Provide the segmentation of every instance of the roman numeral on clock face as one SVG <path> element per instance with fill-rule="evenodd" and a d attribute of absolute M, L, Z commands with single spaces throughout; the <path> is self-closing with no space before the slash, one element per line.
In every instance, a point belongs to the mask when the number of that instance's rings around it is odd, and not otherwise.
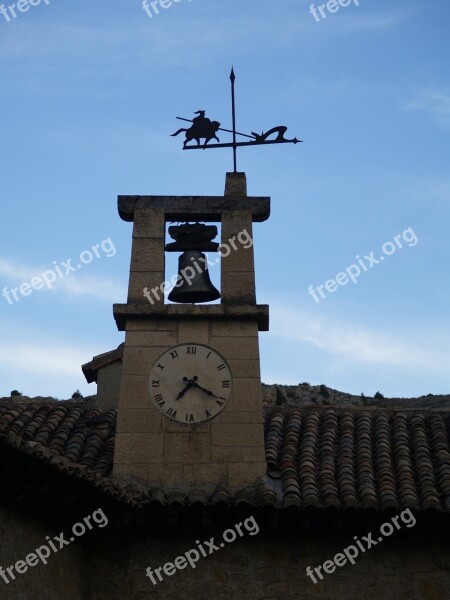
<path fill-rule="evenodd" d="M 195 346 L 187 346 L 186 350 L 186 354 L 188 354 L 195 355 L 197 352 L 197 347 Z"/>
<path fill-rule="evenodd" d="M 165 402 L 162 395 L 160 394 L 159 394 L 155 396 L 155 400 L 159 407 L 162 407 L 165 403 Z"/>
<path fill-rule="evenodd" d="M 222 380 L 221 384 L 222 386 L 222 388 L 230 388 L 231 383 L 230 380 Z"/>
<path fill-rule="evenodd" d="M 194 422 L 194 415 L 192 414 L 186 414 L 185 421 L 188 422 Z"/>
<path fill-rule="evenodd" d="M 172 359 L 178 358 L 178 352 L 175 350 L 171 351 L 170 350 L 170 355 Z"/>
<path fill-rule="evenodd" d="M 160 387 L 160 380 L 153 380 L 152 378 L 152 387 Z"/>
<path fill-rule="evenodd" d="M 169 407 L 166 412 L 166 414 L 173 418 L 176 418 L 177 411 L 170 407 Z"/>
<path fill-rule="evenodd" d="M 222 364 L 220 365 L 216 368 L 220 371 L 226 368 L 225 365 L 226 364 Z"/>

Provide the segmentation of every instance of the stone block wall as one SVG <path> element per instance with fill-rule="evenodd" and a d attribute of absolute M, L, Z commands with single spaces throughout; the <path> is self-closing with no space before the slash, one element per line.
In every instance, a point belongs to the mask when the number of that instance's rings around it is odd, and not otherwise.
<path fill-rule="evenodd" d="M 114 410 L 117 408 L 119 397 L 120 386 L 122 367 L 122 361 L 116 361 L 99 369 L 97 377 L 97 397 L 96 406 L 103 411 Z"/>
<path fill-rule="evenodd" d="M 49 557 L 48 564 L 31 568 L 8 584 L 0 579 L 0 599 L 8 600 L 186 600 L 304 600 L 450 600 L 450 546 L 444 533 L 420 535 L 414 528 L 397 532 L 357 558 L 354 565 L 344 565 L 315 585 L 306 574 L 306 566 L 320 566 L 353 542 L 353 532 L 345 531 L 334 535 L 319 532 L 307 534 L 299 531 L 267 532 L 262 525 L 258 534 L 252 536 L 242 526 L 243 536 L 220 547 L 224 530 L 246 519 L 237 517 L 219 530 L 208 526 L 174 529 L 151 523 L 141 526 L 134 525 L 127 530 L 110 525 L 101 532 L 94 530 Z M 60 531 L 34 518 L 20 515 L 10 510 L 0 509 L 0 565 L 5 568 L 23 559 L 45 541 L 45 537 L 57 535 Z M 153 571 L 198 546 L 197 541 L 204 546 L 213 537 L 217 550 L 198 560 L 193 568 L 189 565 L 168 575 L 161 570 L 162 581 L 155 575 L 155 585 L 145 573 L 149 566 Z M 190 518 L 189 511 L 181 517 L 184 525 Z M 256 523 L 262 524 L 256 515 Z"/>
<path fill-rule="evenodd" d="M 83 548 L 80 543 L 75 542 L 53 554 L 47 559 L 48 565 L 40 564 L 30 567 L 22 574 L 18 574 L 14 571 L 16 579 L 12 580 L 10 576 L 6 574 L 9 584 L 0 576 L 0 600 L 86 600 L 89 593 L 84 560 Z M 35 549 L 47 543 L 46 536 L 52 537 L 60 533 L 62 529 L 55 529 L 54 526 L 45 525 L 38 520 L 12 511 L 0 508 L 0 565 L 4 570 L 20 561 L 24 561 L 29 554 L 34 553 Z M 60 544 L 56 543 L 57 549 Z"/>
<path fill-rule="evenodd" d="M 114 475 L 138 480 L 144 483 L 172 487 L 196 487 L 213 488 L 220 482 L 233 486 L 248 485 L 265 475 L 264 434 L 258 339 L 258 325 L 256 321 L 212 320 L 169 320 L 154 318 L 128 321 L 123 359 L 114 464 Z M 178 424 L 164 416 L 154 405 L 149 396 L 149 373 L 156 359 L 172 346 L 189 342 L 209 345 L 221 354 L 229 363 L 233 377 L 232 398 L 223 411 L 211 421 L 195 425 Z"/>
<path fill-rule="evenodd" d="M 352 542 L 350 534 L 339 539 L 313 538 L 268 539 L 260 534 L 251 538 L 247 536 L 200 560 L 194 570 L 189 566 L 169 577 L 162 572 L 163 581 L 154 585 L 144 572 L 148 566 L 154 569 L 174 560 L 178 556 L 196 546 L 195 540 L 210 540 L 208 532 L 198 532 L 197 537 L 176 535 L 169 539 L 151 537 L 141 541 L 132 541 L 130 545 L 115 543 L 106 552 L 97 552 L 91 562 L 91 597 L 95 600 L 229 600 L 450 600 L 450 549 L 445 540 L 426 542 L 412 535 L 387 540 L 358 559 L 355 565 L 345 565 L 316 585 L 304 573 L 307 566 L 317 566 L 333 556 Z"/>

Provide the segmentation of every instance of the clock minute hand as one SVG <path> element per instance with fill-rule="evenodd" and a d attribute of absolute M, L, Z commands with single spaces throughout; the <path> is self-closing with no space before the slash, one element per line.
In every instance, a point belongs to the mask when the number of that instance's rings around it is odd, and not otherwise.
<path fill-rule="evenodd" d="M 196 383 L 194 381 L 193 386 L 199 389 L 205 393 L 209 396 L 216 398 L 219 398 L 214 393 L 202 387 Z"/>

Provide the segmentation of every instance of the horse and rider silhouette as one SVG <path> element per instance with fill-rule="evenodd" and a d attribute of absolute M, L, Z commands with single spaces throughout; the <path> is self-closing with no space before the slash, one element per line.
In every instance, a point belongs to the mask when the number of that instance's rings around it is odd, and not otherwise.
<path fill-rule="evenodd" d="M 196 116 L 192 121 L 192 126 L 189 128 L 181 128 L 171 136 L 176 136 L 182 132 L 185 132 L 185 138 L 183 150 L 191 140 L 196 140 L 199 147 L 200 145 L 200 140 L 205 139 L 203 146 L 204 149 L 210 141 L 214 139 L 218 142 L 220 141 L 216 134 L 220 127 L 219 121 L 213 121 L 205 117 L 205 111 L 201 110 L 195 112 Z M 301 140 L 293 139 L 288 139 L 284 136 L 288 128 L 284 126 L 278 126 L 260 134 L 253 132 L 251 136 L 237 132 L 238 134 L 252 139 L 252 143 L 256 145 L 268 143 L 281 143 L 288 142 L 297 143 Z M 274 139 L 269 140 L 270 136 L 277 134 Z M 251 142 L 246 142 L 247 145 Z"/>
<path fill-rule="evenodd" d="M 183 147 L 184 149 L 188 143 L 193 140 L 197 141 L 198 146 L 200 146 L 200 140 L 205 139 L 203 146 L 205 148 L 208 142 L 214 139 L 220 142 L 220 141 L 216 134 L 220 127 L 220 123 L 216 121 L 212 121 L 204 116 L 206 111 L 201 110 L 196 112 L 197 116 L 192 121 L 192 125 L 189 129 L 181 128 L 173 134 L 170 135 L 176 136 L 182 132 L 185 132 L 185 139 Z"/>

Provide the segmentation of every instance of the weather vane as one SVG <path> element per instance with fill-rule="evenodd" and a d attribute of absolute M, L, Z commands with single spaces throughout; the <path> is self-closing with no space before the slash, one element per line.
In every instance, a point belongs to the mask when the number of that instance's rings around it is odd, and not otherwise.
<path fill-rule="evenodd" d="M 180 117 L 176 119 L 192 123 L 192 126 L 187 129 L 182 127 L 171 136 L 176 136 L 185 131 L 185 138 L 183 150 L 198 149 L 227 148 L 233 148 L 233 154 L 234 172 L 237 172 L 237 147 L 287 143 L 292 143 L 296 144 L 302 141 L 296 138 L 292 139 L 287 139 L 284 137 L 287 130 L 287 126 L 277 126 L 267 131 L 260 134 L 253 132 L 249 135 L 236 131 L 235 88 L 235 75 L 233 67 L 230 76 L 231 85 L 232 107 L 232 130 L 221 128 L 219 121 L 212 121 L 205 116 L 206 110 L 200 110 L 196 112 L 197 116 L 193 120 Z M 233 134 L 233 141 L 230 143 L 221 143 L 217 135 L 218 130 Z M 239 142 L 235 141 L 238 135 L 249 139 L 252 141 Z M 209 144 L 212 140 L 216 140 L 217 143 Z M 196 143 L 189 145 L 194 140 Z M 199 141 L 205 140 L 203 144 Z"/>

